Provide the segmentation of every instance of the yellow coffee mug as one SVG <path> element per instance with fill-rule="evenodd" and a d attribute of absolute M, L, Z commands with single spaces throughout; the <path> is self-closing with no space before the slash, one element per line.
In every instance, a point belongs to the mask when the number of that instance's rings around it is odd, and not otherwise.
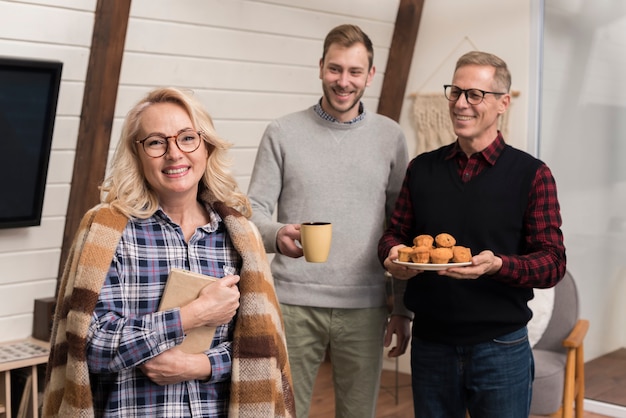
<path fill-rule="evenodd" d="M 301 238 L 300 240 L 303 250 L 305 258 L 307 262 L 321 263 L 326 262 L 330 251 L 332 239 L 332 224 L 329 222 L 307 222 L 300 225 Z"/>

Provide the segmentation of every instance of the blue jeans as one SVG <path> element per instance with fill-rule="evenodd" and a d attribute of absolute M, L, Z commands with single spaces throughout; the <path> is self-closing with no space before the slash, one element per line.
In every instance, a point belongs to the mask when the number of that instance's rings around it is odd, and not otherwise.
<path fill-rule="evenodd" d="M 413 337 L 411 352 L 412 383 L 415 418 L 464 418 L 467 410 L 472 418 L 528 418 L 529 414 L 534 372 L 534 362 L 528 339 L 526 326 L 519 330 L 484 343 L 466 346 L 458 346 L 429 342 Z"/>

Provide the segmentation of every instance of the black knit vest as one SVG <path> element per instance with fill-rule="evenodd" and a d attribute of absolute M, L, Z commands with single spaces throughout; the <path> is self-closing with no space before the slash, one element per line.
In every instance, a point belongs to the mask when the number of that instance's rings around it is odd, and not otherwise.
<path fill-rule="evenodd" d="M 469 182 L 463 183 L 459 177 L 455 159 L 443 159 L 450 151 L 450 146 L 418 156 L 408 170 L 409 185 L 415 219 L 412 235 L 448 233 L 455 237 L 458 245 L 469 247 L 474 255 L 489 248 L 497 255 L 525 254 L 526 250 L 523 239 L 524 217 L 531 185 L 541 162 L 528 154 L 507 145 L 494 166 L 487 168 Z M 428 340 L 459 345 L 483 342 L 514 331 L 526 325 L 531 316 L 526 302 L 533 297 L 532 289 L 515 287 L 486 276 L 473 280 L 456 280 L 425 271 L 409 281 L 405 297 L 405 305 L 415 313 L 412 335 Z"/>

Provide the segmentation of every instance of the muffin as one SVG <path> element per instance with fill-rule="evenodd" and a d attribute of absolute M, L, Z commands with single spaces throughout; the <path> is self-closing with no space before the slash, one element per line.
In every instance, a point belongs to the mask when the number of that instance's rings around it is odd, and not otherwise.
<path fill-rule="evenodd" d="M 456 239 L 451 235 L 447 233 L 439 233 L 435 238 L 435 242 L 437 247 L 452 248 L 456 243 Z"/>
<path fill-rule="evenodd" d="M 423 234 L 424 235 L 419 235 L 415 237 L 413 241 L 414 247 L 424 246 L 428 247 L 432 247 L 434 242 L 434 238 L 433 237 L 429 235 Z"/>
<path fill-rule="evenodd" d="M 453 253 L 452 262 L 458 263 L 463 262 L 467 262 L 471 261 L 472 255 L 470 249 L 466 247 L 460 246 L 455 246 L 451 249 Z"/>
<path fill-rule="evenodd" d="M 398 249 L 398 261 L 403 262 L 411 262 L 411 255 L 413 251 L 413 247 L 405 247 Z"/>
<path fill-rule="evenodd" d="M 412 262 L 417 263 L 426 264 L 424 263 L 429 263 L 430 257 L 430 252 L 431 246 L 421 245 L 423 246 L 418 246 L 413 248 L 413 253 L 412 251 L 411 258 Z"/>
<path fill-rule="evenodd" d="M 438 247 L 430 250 L 430 262 L 433 264 L 446 264 L 452 259 L 453 255 L 452 248 Z"/>

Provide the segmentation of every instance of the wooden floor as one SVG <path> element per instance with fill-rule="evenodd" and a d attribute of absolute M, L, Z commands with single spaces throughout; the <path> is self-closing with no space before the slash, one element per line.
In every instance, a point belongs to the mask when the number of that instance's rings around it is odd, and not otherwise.
<path fill-rule="evenodd" d="M 398 373 L 397 380 L 398 390 L 396 396 L 396 376 L 395 371 L 383 370 L 381 381 L 381 388 L 378 399 L 376 418 L 415 418 L 412 403 L 411 386 L 410 375 L 403 373 Z M 334 418 L 334 405 L 335 399 L 332 385 L 331 366 L 330 362 L 324 362 L 321 366 L 314 388 L 314 392 L 311 404 L 309 418 Z M 602 415 L 595 414 L 590 412 L 585 412 L 582 418 L 609 418 Z M 623 382 L 619 387 L 623 390 L 626 386 Z M 532 416 L 529 418 L 538 418 Z M 626 371 L 622 368 L 622 372 Z"/>
<path fill-rule="evenodd" d="M 398 373 L 398 381 L 397 404 L 396 403 L 396 376 L 395 371 L 383 371 L 381 382 L 381 387 L 378 399 L 376 418 L 414 418 L 411 390 L 411 380 L 410 375 L 403 373 Z M 335 410 L 334 405 L 335 400 L 332 382 L 331 371 L 331 364 L 325 361 L 321 366 L 314 388 L 314 392 L 311 404 L 309 418 L 333 418 Z"/>
<path fill-rule="evenodd" d="M 612 404 L 626 406 L 626 347 L 615 351 L 602 356 L 585 364 L 585 398 Z"/>

